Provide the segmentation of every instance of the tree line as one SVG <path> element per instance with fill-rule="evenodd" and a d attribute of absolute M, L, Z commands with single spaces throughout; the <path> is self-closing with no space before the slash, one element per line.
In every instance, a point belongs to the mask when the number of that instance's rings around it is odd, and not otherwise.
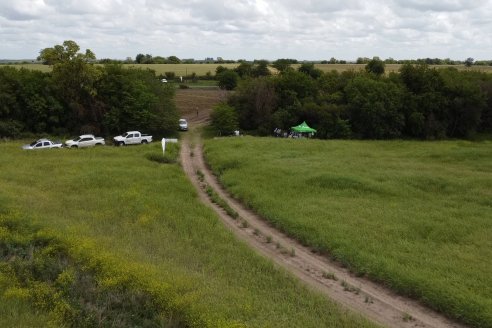
<path fill-rule="evenodd" d="M 39 59 L 53 66 L 52 71 L 47 73 L 33 70 L 4 67 L 0 68 L 0 137 L 17 137 L 28 134 L 46 134 L 61 135 L 87 133 L 107 135 L 118 133 L 127 130 L 140 130 L 161 135 L 175 132 L 178 117 L 173 100 L 175 89 L 160 82 L 153 71 L 125 68 L 120 64 L 94 65 L 95 56 L 89 49 L 82 54 L 78 45 L 72 41 L 66 41 L 61 45 L 43 49 L 40 53 Z"/>
<path fill-rule="evenodd" d="M 414 138 L 429 139 L 470 137 L 479 132 L 492 133 L 492 75 L 474 71 L 459 71 L 453 68 L 435 69 L 424 63 L 415 65 L 405 63 L 397 73 L 384 74 L 384 62 L 374 58 L 366 66 L 366 71 L 324 72 L 318 69 L 312 64 L 303 64 L 296 70 L 286 65 L 279 74 L 241 78 L 227 104 L 228 111 L 221 105 L 220 113 L 227 115 L 233 126 L 238 124 L 241 129 L 254 132 L 261 135 L 270 135 L 276 127 L 285 130 L 304 121 L 316 129 L 318 138 L 364 138 L 375 139 L 398 138 Z M 238 118 L 236 122 L 230 118 Z"/>

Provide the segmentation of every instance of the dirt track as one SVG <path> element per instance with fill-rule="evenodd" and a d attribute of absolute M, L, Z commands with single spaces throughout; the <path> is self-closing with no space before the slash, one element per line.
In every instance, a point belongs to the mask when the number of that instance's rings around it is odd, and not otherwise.
<path fill-rule="evenodd" d="M 197 116 L 193 111 L 183 112 L 183 116 L 188 118 L 190 122 L 190 131 L 183 140 L 180 157 L 183 169 L 197 190 L 201 200 L 216 211 L 223 223 L 238 237 L 259 253 L 289 271 L 312 288 L 350 309 L 367 317 L 375 322 L 388 327 L 464 327 L 421 305 L 417 302 L 397 295 L 391 291 L 364 278 L 355 277 L 337 263 L 317 254 L 272 227 L 263 219 L 234 199 L 224 190 L 205 164 L 203 159 L 202 146 L 199 129 L 207 120 L 211 109 L 202 108 Z M 210 187 L 239 214 L 239 218 L 233 219 L 219 206 L 211 202 L 205 191 L 206 186 Z"/>

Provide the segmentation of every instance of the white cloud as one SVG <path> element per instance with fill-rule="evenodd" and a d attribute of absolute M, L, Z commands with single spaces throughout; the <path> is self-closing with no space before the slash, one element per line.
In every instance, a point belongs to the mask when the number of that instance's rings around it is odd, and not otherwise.
<path fill-rule="evenodd" d="M 257 0 L 235 1 L 200 0 L 179 1 L 145 0 L 2 0 L 0 4 L 0 58 L 34 58 L 42 48 L 59 44 L 68 39 L 77 41 L 82 49 L 91 48 L 99 58 L 118 58 L 133 57 L 140 52 L 164 56 L 174 55 L 185 58 L 202 58 L 212 56 L 221 56 L 227 58 L 262 58 L 273 59 L 287 57 L 302 59 L 328 59 L 333 56 L 337 58 L 352 60 L 360 56 L 374 56 L 399 58 L 446 57 L 462 59 L 470 56 L 476 58 L 492 58 L 492 47 L 488 32 L 492 30 L 492 2 L 485 0 L 470 1 L 444 0 L 437 2 L 422 0 L 363 1 L 359 0 L 306 0 L 302 1 L 286 0 Z"/>

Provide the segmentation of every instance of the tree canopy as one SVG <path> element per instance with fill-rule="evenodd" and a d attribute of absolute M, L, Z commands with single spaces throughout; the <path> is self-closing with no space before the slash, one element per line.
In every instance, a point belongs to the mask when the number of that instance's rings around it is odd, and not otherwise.
<path fill-rule="evenodd" d="M 127 130 L 139 129 L 160 135 L 174 133 L 178 116 L 173 102 L 174 88 L 160 82 L 154 71 L 129 68 L 116 64 L 110 64 L 103 66 L 96 66 L 92 64 L 96 57 L 89 49 L 82 54 L 78 45 L 73 41 L 65 41 L 63 44 L 41 50 L 39 58 L 44 62 L 53 66 L 52 72 L 46 73 L 9 67 L 0 67 L 0 136 L 16 137 L 24 133 L 40 133 L 63 134 L 95 133 L 102 134 L 117 133 Z"/>

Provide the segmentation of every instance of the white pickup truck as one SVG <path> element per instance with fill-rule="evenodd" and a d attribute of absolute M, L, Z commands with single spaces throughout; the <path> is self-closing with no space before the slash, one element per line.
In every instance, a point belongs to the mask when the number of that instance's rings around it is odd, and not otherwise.
<path fill-rule="evenodd" d="M 129 131 L 121 135 L 117 136 L 113 138 L 114 144 L 120 146 L 122 146 L 134 144 L 144 144 L 152 142 L 152 136 L 150 135 L 142 134 L 138 131 Z"/>
<path fill-rule="evenodd" d="M 85 134 L 87 135 L 82 135 L 73 139 L 69 140 L 68 139 L 65 143 L 66 147 L 71 148 L 75 148 L 90 147 L 98 145 L 105 145 L 105 141 L 104 138 L 98 137 L 93 136 L 95 135 L 89 134 Z"/>
<path fill-rule="evenodd" d="M 50 140 L 46 139 L 40 139 L 36 141 L 35 141 L 30 144 L 28 144 L 21 147 L 26 150 L 39 149 L 61 148 L 64 145 L 60 142 L 54 142 Z"/>

